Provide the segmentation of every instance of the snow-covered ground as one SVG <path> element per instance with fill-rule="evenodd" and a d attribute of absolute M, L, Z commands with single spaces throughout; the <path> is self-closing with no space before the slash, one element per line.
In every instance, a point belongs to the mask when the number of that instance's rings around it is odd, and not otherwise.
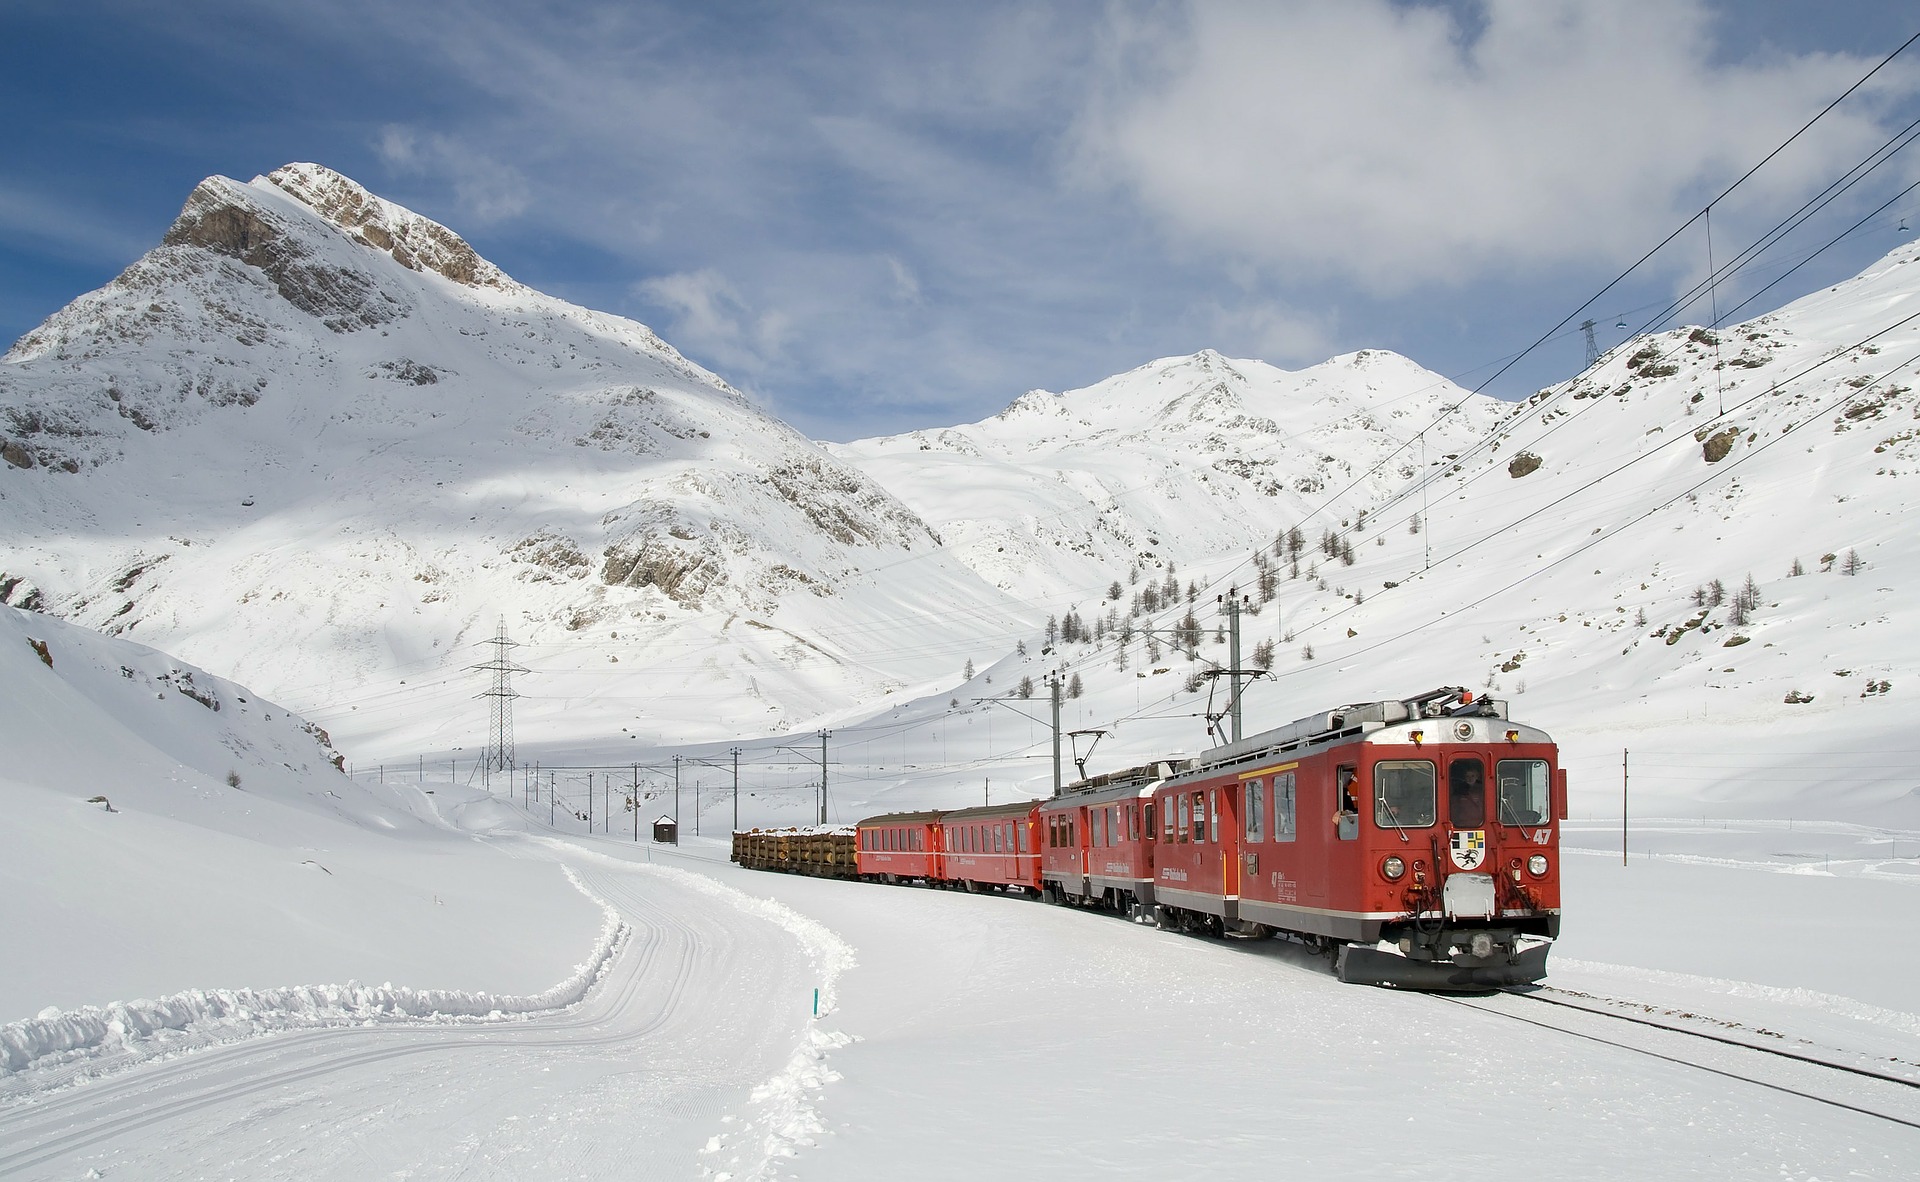
<path fill-rule="evenodd" d="M 200 204 L 254 219 L 300 249 L 263 262 L 172 239 L 109 291 L 80 300 L 9 354 L 5 483 L 0 598 L 54 610 L 0 614 L 0 1176 L 145 1177 L 1184 1177 L 1224 1171 L 1386 1177 L 1497 1169 L 1551 1177 L 1911 1177 L 1920 1158 L 1920 1092 L 1620 1023 L 1628 1015 L 1920 1080 L 1920 958 L 1904 921 L 1920 893 L 1920 791 L 1906 709 L 1920 628 L 1912 607 L 1920 250 L 1906 245 L 1861 276 L 1747 325 L 1639 339 L 1489 427 L 1481 406 L 1418 432 L 1457 393 L 1402 358 L 1354 355 L 1293 375 L 1203 352 L 1062 395 L 1029 394 L 991 423 L 828 449 L 799 439 L 645 331 L 519 288 L 440 229 L 317 169 L 250 186 L 210 182 Z M 1243 650 L 1274 659 L 1245 704 L 1249 731 L 1346 703 L 1470 683 L 1557 736 L 1573 781 L 1562 936 L 1548 995 L 1615 1017 L 1563 1013 L 1520 998 L 1450 1000 L 1335 985 L 1322 962 L 1281 941 L 1203 941 L 1018 900 L 750 874 L 725 863 L 727 825 L 811 821 L 823 773 L 828 818 L 1044 796 L 1053 782 L 1043 677 L 1073 678 L 1061 721 L 1093 773 L 1207 746 L 1205 669 L 1228 658 L 1215 596 L 1231 585 L 1250 595 Z M 532 602 L 541 677 L 522 682 L 520 764 L 487 784 L 474 775 L 492 595 Z M 241 684 L 128 640 L 167 636 L 293 693 L 345 742 Z M 633 840 L 661 812 L 700 834 L 675 850 Z M 1191 609 L 1201 638 L 1183 653 L 1170 633 Z M 714 593 L 680 591 L 704 554 Z M 1049 638 L 1048 614 L 1087 632 Z"/>
<path fill-rule="evenodd" d="M 0 611 L 6 909 L 0 911 L 0 1174 L 10 1177 L 483 1177 L 972 1178 L 1020 1169 L 1058 1178 L 1165 1177 L 1293 1163 L 1337 1177 L 1425 1175 L 1437 1142 L 1547 1176 L 1908 1177 L 1920 1132 L 1851 1109 L 1920 1121 L 1913 1090 L 1808 1068 L 1577 1013 L 1552 1020 L 1644 1054 L 1440 999 L 1337 985 L 1323 961 L 1286 942 L 1204 941 L 1025 900 L 792 878 L 732 868 L 715 836 L 659 848 L 567 810 L 427 773 L 345 776 L 302 722 L 239 686 L 125 641 L 12 610 Z M 1898 925 L 1920 887 L 1920 827 L 1800 818 L 1631 815 L 1622 866 L 1617 815 L 1567 825 L 1566 923 L 1548 983 L 1561 999 L 1920 1080 L 1920 954 Z M 858 778 L 838 785 L 833 807 L 857 815 L 900 788 Z M 904 763 L 936 762 L 945 736 L 921 727 L 894 737 Z M 731 794 L 705 794 L 703 825 L 724 833 Z M 747 806 L 803 814 L 811 800 L 771 795 Z"/>
<path fill-rule="evenodd" d="M 610 1177 L 975 1178 L 1014 1170 L 1057 1178 L 1164 1177 L 1289 1166 L 1341 1177 L 1427 1176 L 1435 1142 L 1548 1177 L 1908 1177 L 1920 1131 L 1429 997 L 1337 985 L 1319 959 L 1285 943 L 1213 942 L 1019 900 L 753 874 L 726 865 L 717 840 L 657 851 L 608 838 L 500 839 L 572 868 L 632 931 L 584 1002 L 523 1020 L 347 1023 L 223 1045 L 73 1087 L 28 1093 L 35 1071 L 7 1080 L 16 1097 L 0 1109 L 0 1166 L 12 1177 L 253 1177 Z M 1911 942 L 1875 938 L 1869 922 L 1833 925 L 1815 948 L 1786 946 L 1861 904 L 1863 878 L 1778 876 L 1799 891 L 1753 893 L 1768 873 L 1730 860 L 1634 859 L 1626 869 L 1600 853 L 1573 860 L 1555 989 L 1646 1006 L 1672 1022 L 1920 1078 L 1920 1015 L 1911 1011 Z M 1789 1078 L 1762 1067 L 1763 1077 L 1918 1121 L 1920 1105 L 1889 1085 Z M 1738 1053 L 1655 1042 L 1652 1049 L 1751 1074 Z M 1688 900 L 1692 932 L 1655 930 L 1677 896 Z M 1754 902 L 1795 901 L 1771 926 L 1753 916 Z M 1740 942 L 1767 933 L 1772 951 Z"/>

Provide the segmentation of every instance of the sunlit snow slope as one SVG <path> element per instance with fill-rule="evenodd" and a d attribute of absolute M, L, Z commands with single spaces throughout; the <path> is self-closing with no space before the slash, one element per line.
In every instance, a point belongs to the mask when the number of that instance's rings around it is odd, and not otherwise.
<path fill-rule="evenodd" d="M 0 945 L 8 949 L 0 993 L 0 1059 L 42 1050 L 43 1030 L 16 1046 L 4 1024 L 42 1011 L 172 995 L 181 991 L 396 981 L 408 987 L 534 993 L 552 986 L 591 948 L 603 917 L 551 864 L 509 857 L 466 836 L 517 822 L 485 802 L 443 815 L 420 790 L 359 783 L 340 773 L 320 728 L 239 685 L 152 649 L 16 609 L 0 608 L 0 895 Z M 506 944 L 495 933 L 521 927 Z"/>
<path fill-rule="evenodd" d="M 16 343 L 0 367 L 0 598 L 164 646 L 323 716 L 349 752 L 439 749 L 485 741 L 484 680 L 466 671 L 502 617 L 540 681 L 524 686 L 520 726 L 551 737 L 632 729 L 677 735 L 766 731 L 926 675 L 905 640 L 951 642 L 1004 610 L 1004 597 L 940 552 L 931 530 L 887 493 L 681 356 L 640 324 L 569 305 L 512 281 L 451 232 L 315 165 L 290 165 L 246 184 L 212 177 L 196 189 L 162 245 Z M 911 583 L 872 575 L 912 557 Z"/>

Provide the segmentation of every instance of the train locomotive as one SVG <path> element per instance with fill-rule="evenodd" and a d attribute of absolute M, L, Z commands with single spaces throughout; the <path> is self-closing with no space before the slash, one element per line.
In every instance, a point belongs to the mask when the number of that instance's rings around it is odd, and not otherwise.
<path fill-rule="evenodd" d="M 884 815 L 862 820 L 842 839 L 852 847 L 829 869 L 773 855 L 763 835 L 735 834 L 735 860 L 749 867 L 835 874 L 864 880 L 1022 893 L 1051 903 L 1101 908 L 1154 920 L 1161 928 L 1244 937 L 1287 936 L 1331 953 L 1342 981 L 1430 990 L 1475 990 L 1535 983 L 1545 976 L 1548 950 L 1560 927 L 1559 823 L 1567 814 L 1567 779 L 1550 736 L 1507 717 L 1507 703 L 1448 686 L 1411 698 L 1355 704 L 1319 713 L 1188 759 L 1155 763 L 1082 780 L 1047 800 L 958 810 Z"/>

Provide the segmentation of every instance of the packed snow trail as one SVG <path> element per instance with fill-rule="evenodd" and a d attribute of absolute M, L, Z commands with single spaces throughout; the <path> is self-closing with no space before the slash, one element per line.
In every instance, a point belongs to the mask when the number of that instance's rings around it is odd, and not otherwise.
<path fill-rule="evenodd" d="M 810 1022 L 812 995 L 831 959 L 833 938 L 787 912 L 687 873 L 559 847 L 558 855 L 633 931 L 579 1004 L 526 1020 L 488 1024 L 389 1024 L 292 1031 L 162 1059 L 85 1084 L 29 1096 L 0 1107 L 0 1177 L 73 1178 L 88 1173 L 138 1177 L 361 1178 L 402 1169 L 411 1177 L 522 1177 L 550 1172 L 576 1178 L 755 1177 L 807 1136 L 810 1088 L 828 1077 L 820 1056 L 836 1042 Z"/>

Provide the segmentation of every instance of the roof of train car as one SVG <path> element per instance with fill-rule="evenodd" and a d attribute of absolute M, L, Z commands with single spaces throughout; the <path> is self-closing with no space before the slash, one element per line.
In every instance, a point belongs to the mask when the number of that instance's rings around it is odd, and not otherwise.
<path fill-rule="evenodd" d="M 1038 799 L 998 805 L 985 805 L 947 811 L 939 815 L 943 821 L 948 823 L 986 820 L 1001 817 L 1024 815 L 1031 812 L 1035 806 L 1047 803 Z"/>
<path fill-rule="evenodd" d="M 919 812 L 884 814 L 859 820 L 856 824 L 861 827 L 893 826 L 936 823 L 945 814 L 941 811 L 920 811 Z"/>

